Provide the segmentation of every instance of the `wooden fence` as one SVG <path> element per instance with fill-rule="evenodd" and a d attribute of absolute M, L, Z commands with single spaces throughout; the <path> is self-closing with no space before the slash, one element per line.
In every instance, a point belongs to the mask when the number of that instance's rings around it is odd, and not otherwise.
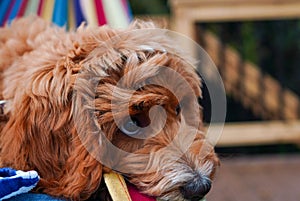
<path fill-rule="evenodd" d="M 281 119 L 284 121 L 270 121 L 235 123 L 225 124 L 223 133 L 218 142 L 218 146 L 231 146 L 250 145 L 280 143 L 300 143 L 300 101 L 298 96 L 291 91 L 282 87 L 277 81 L 270 76 L 263 74 L 256 65 L 242 60 L 238 52 L 225 44 L 221 43 L 217 36 L 205 31 L 200 32 L 196 28 L 196 23 L 203 22 L 239 21 L 256 20 L 281 19 L 300 19 L 300 0 L 254 0 L 250 1 L 240 0 L 171 0 L 172 19 L 170 25 L 172 30 L 182 33 L 195 40 L 201 38 L 200 41 L 219 69 L 225 85 L 226 93 L 230 94 L 241 102 L 246 107 L 251 109 L 256 114 L 268 120 L 275 119 Z"/>

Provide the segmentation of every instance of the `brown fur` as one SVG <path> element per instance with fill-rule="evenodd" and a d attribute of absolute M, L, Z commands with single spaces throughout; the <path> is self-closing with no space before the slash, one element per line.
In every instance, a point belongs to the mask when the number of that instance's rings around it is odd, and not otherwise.
<path fill-rule="evenodd" d="M 131 152 L 145 154 L 145 158 L 122 158 L 117 162 L 112 160 L 111 165 L 117 167 L 126 167 L 130 169 L 142 169 L 152 168 L 157 170 L 162 169 L 172 172 L 172 164 L 168 158 L 151 158 L 152 153 L 170 144 L 178 131 L 182 116 L 178 117 L 174 111 L 175 106 L 186 97 L 185 90 L 172 78 L 166 81 L 160 74 L 160 70 L 148 66 L 165 66 L 175 71 L 187 80 L 196 96 L 201 96 L 200 81 L 186 56 L 177 56 L 168 52 L 180 52 L 166 35 L 147 35 L 147 28 L 155 28 L 152 23 L 138 22 L 133 23 L 128 30 L 114 30 L 107 27 L 89 28 L 81 27 L 74 32 L 66 32 L 62 29 L 50 25 L 41 19 L 34 17 L 14 21 L 10 27 L 0 28 L 0 40 L 1 98 L 7 100 L 6 110 L 8 119 L 1 131 L 0 138 L 0 165 L 25 170 L 36 169 L 41 177 L 37 190 L 56 196 L 60 196 L 74 200 L 86 200 L 99 188 L 103 172 L 110 170 L 95 159 L 95 155 L 100 154 L 110 157 L 110 153 L 105 146 L 100 145 L 102 140 L 99 130 L 103 131 L 106 138 L 119 148 Z M 112 110 L 116 110 L 118 118 L 123 118 L 128 108 L 130 115 L 149 114 L 150 108 L 155 105 L 163 106 L 167 114 L 167 122 L 163 129 L 156 135 L 147 139 L 138 139 L 127 136 L 118 129 L 114 121 Z M 211 146 L 206 141 L 200 130 L 189 149 L 184 154 L 179 145 L 185 139 L 179 139 L 171 149 L 158 155 L 163 156 L 176 153 L 183 156 L 175 163 L 194 170 L 199 169 L 209 160 L 213 165 L 209 177 L 213 176 L 218 160 Z M 153 171 L 145 174 L 124 173 L 124 176 L 141 190 L 150 195 L 170 198 L 178 196 L 181 181 L 170 187 L 171 179 L 161 171 Z M 185 121 L 188 126 L 190 120 L 200 118 L 200 110 L 196 112 L 189 111 L 198 108 L 196 100 L 187 100 L 187 109 Z M 175 97 L 170 91 L 162 87 L 150 85 L 135 91 L 139 84 L 146 83 L 148 79 L 158 80 L 175 89 L 179 97 Z M 133 74 L 125 78 L 118 87 L 114 88 L 119 80 L 131 70 L 135 70 Z M 122 99 L 133 92 L 129 105 L 123 104 Z M 140 49 L 142 44 L 153 48 L 155 52 Z M 187 134 L 192 130 L 191 125 L 180 131 Z M 162 116 L 157 112 L 155 118 L 158 123 Z M 107 41 L 115 36 L 117 37 L 114 42 Z M 95 93 L 91 90 L 97 83 Z M 144 33 L 133 31 L 143 29 Z M 115 97 L 111 94 L 115 88 Z"/>

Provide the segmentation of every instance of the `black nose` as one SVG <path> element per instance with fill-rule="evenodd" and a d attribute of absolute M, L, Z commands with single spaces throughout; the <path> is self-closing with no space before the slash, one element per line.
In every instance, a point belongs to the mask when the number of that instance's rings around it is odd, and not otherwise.
<path fill-rule="evenodd" d="M 189 182 L 181 188 L 181 192 L 184 198 L 188 200 L 194 201 L 198 201 L 204 197 L 209 191 L 211 187 L 211 181 L 209 178 L 205 177 L 199 177 L 201 178 L 193 179 L 193 180 Z"/>

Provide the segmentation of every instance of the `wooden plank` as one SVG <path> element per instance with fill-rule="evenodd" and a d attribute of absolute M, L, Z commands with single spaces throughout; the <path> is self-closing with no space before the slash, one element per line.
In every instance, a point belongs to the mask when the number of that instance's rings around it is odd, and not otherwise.
<path fill-rule="evenodd" d="M 184 6 L 185 7 L 191 7 L 207 5 L 239 5 L 264 4 L 277 4 L 282 5 L 280 4 L 285 4 L 290 3 L 288 4 L 300 2 L 298 1 L 300 0 L 253 0 L 249 1 L 243 0 L 172 0 L 170 1 L 172 6 L 176 7 L 180 6 L 180 7 Z"/>
<path fill-rule="evenodd" d="M 245 70 L 244 84 L 246 96 L 249 96 L 252 101 L 254 100 L 258 100 L 259 99 L 258 95 L 259 96 L 261 92 L 260 79 L 262 78 L 261 73 L 257 66 L 249 62 L 246 62 L 244 66 Z"/>
<path fill-rule="evenodd" d="M 239 99 L 242 101 L 243 105 L 247 108 L 251 108 L 252 110 L 255 114 L 260 114 L 262 117 L 262 112 L 264 107 L 260 104 L 261 100 L 262 92 L 263 94 L 260 84 L 262 78 L 262 74 L 261 73 L 258 69 L 258 67 L 253 64 L 249 62 L 245 62 L 243 66 L 240 67 L 243 68 L 244 72 L 244 76 L 239 79 L 242 79 L 239 84 L 243 86 L 239 87 L 242 89 L 241 94 Z"/>
<path fill-rule="evenodd" d="M 241 65 L 240 67 L 241 60 L 239 55 L 238 52 L 228 46 L 227 45 L 224 51 L 225 51 L 225 63 L 223 66 L 219 66 L 223 68 L 224 68 L 225 79 L 225 83 L 224 83 L 226 91 L 227 93 L 238 95 L 237 89 L 238 87 L 240 76 L 239 74 Z"/>
<path fill-rule="evenodd" d="M 186 35 L 195 40 L 195 35 L 191 29 L 192 25 L 197 22 L 220 21 L 232 21 L 255 20 L 278 19 L 292 19 L 300 17 L 300 0 L 255 0 L 251 1 L 239 0 L 171 0 L 170 2 L 173 16 L 172 19 L 173 23 L 172 29 L 176 31 L 181 32 Z"/>
<path fill-rule="evenodd" d="M 198 22 L 213 21 L 232 21 L 253 20 L 276 19 L 296 18 L 300 18 L 300 3 L 293 3 L 295 4 L 281 5 L 257 5 L 237 6 L 239 5 L 233 6 L 217 6 L 213 7 L 209 6 L 205 7 L 184 8 L 184 7 L 177 10 L 177 16 L 186 18 L 190 19 L 192 23 Z"/>
<path fill-rule="evenodd" d="M 203 38 L 205 45 L 205 50 L 214 62 L 216 66 L 218 66 L 223 65 L 220 60 L 220 56 L 219 54 L 221 46 L 221 43 L 217 36 L 213 34 L 214 33 L 208 31 L 204 31 L 203 35 L 198 37 L 203 37 Z"/>
<path fill-rule="evenodd" d="M 265 75 L 264 78 L 264 88 L 265 86 L 264 93 L 264 103 L 266 108 L 273 114 L 278 114 L 280 105 L 279 96 L 281 92 L 281 87 L 278 82 L 274 80 L 271 76 L 267 75 Z"/>
<path fill-rule="evenodd" d="M 259 122 L 235 123 L 226 123 L 224 127 L 223 132 L 218 141 L 217 146 L 232 146 L 255 145 L 269 144 L 284 143 L 300 143 L 300 120 L 296 121 L 281 121 Z"/>
<path fill-rule="evenodd" d="M 283 94 L 284 103 L 284 107 L 283 109 L 284 115 L 286 119 L 295 119 L 299 118 L 300 107 L 300 103 L 297 95 L 290 91 L 286 90 L 285 90 Z"/>
<path fill-rule="evenodd" d="M 177 32 L 185 35 L 194 40 L 195 40 L 196 36 L 196 32 L 195 25 L 190 19 L 185 17 L 180 17 L 182 18 L 172 18 L 171 27 L 172 25 L 171 29 Z"/>

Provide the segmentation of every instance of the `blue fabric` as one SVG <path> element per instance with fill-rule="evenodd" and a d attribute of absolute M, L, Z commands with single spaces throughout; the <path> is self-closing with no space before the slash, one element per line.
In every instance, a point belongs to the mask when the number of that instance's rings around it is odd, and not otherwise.
<path fill-rule="evenodd" d="M 4 24 L 5 16 L 9 8 L 11 1 L 12 0 L 1 0 L 0 3 L 0 26 Z"/>
<path fill-rule="evenodd" d="M 85 21 L 85 18 L 84 17 L 81 9 L 79 0 L 74 0 L 74 7 L 76 22 L 76 27 L 80 26 L 83 21 Z"/>
<path fill-rule="evenodd" d="M 22 194 L 14 197 L 4 201 L 67 201 L 62 199 L 52 197 L 48 195 L 44 194 L 27 193 L 26 194 Z"/>
<path fill-rule="evenodd" d="M 59 26 L 65 26 L 67 24 L 68 12 L 68 2 L 65 0 L 55 0 L 53 12 L 52 19 L 53 22 Z"/>
<path fill-rule="evenodd" d="M 13 19 L 17 16 L 18 12 L 20 9 L 22 2 L 22 0 L 16 0 L 9 15 L 8 20 L 8 24 L 10 24 Z"/>
<path fill-rule="evenodd" d="M 26 193 L 28 192 L 35 187 L 39 180 L 39 176 L 38 176 L 37 172 L 33 171 L 24 172 L 19 170 L 17 171 L 13 169 L 9 168 L 0 168 L 0 200 L 9 198 L 15 196 L 19 194 Z"/>

